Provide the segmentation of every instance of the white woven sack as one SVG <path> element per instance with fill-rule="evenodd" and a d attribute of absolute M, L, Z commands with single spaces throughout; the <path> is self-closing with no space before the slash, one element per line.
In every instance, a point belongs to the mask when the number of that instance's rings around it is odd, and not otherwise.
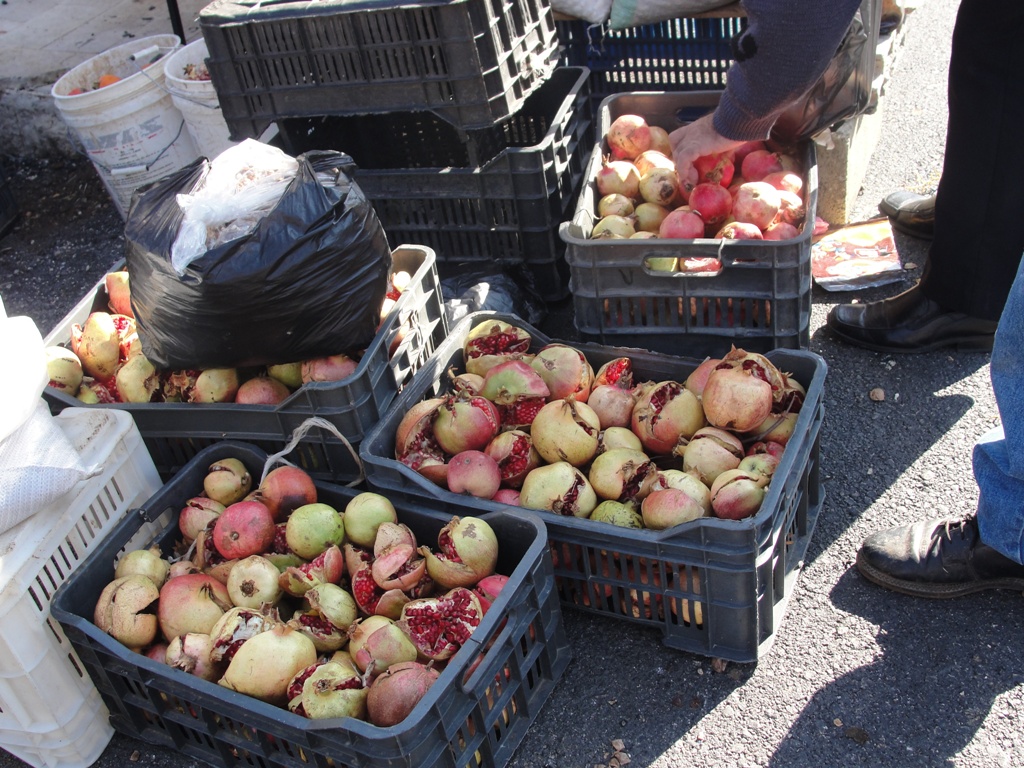
<path fill-rule="evenodd" d="M 91 473 L 82 464 L 80 456 L 68 438 L 54 421 L 44 400 L 39 397 L 36 408 L 25 422 L 0 442 L 0 534 L 6 531 L 57 501 Z"/>
<path fill-rule="evenodd" d="M 571 17 L 584 20 L 594 24 L 604 23 L 609 17 L 612 8 L 613 0 L 551 0 L 550 5 L 553 10 Z"/>
<path fill-rule="evenodd" d="M 612 0 L 609 23 L 611 29 L 622 29 L 638 25 L 651 24 L 704 12 L 732 4 L 735 0 Z"/>

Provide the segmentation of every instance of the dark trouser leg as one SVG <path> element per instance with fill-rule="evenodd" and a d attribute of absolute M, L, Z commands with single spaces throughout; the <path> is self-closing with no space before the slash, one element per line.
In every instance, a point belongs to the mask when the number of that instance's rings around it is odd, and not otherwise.
<path fill-rule="evenodd" d="M 921 284 L 925 296 L 949 310 L 962 312 L 977 318 L 998 320 L 1024 251 L 1024 136 L 1024 3 L 1019 0 L 962 0 L 954 29 L 948 87 L 949 115 L 943 172 L 937 192 L 935 234 Z"/>

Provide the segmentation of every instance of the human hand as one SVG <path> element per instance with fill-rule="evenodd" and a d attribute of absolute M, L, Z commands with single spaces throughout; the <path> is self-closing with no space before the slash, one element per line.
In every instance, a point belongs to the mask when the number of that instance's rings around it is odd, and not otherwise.
<path fill-rule="evenodd" d="M 680 182 L 692 188 L 697 182 L 698 175 L 693 163 L 697 158 L 734 149 L 746 142 L 724 138 L 718 133 L 712 122 L 713 112 L 673 131 L 668 135 L 673 148 L 673 157 Z"/>

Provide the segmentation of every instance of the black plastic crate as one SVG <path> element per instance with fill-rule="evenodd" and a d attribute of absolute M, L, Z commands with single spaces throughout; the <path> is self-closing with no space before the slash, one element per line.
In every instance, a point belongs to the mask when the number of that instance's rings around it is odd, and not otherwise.
<path fill-rule="evenodd" d="M 13 226 L 18 216 L 19 210 L 12 186 L 2 166 L 0 166 L 0 237 L 6 234 Z"/>
<path fill-rule="evenodd" d="M 453 515 L 480 515 L 493 527 L 500 542 L 498 572 L 511 576 L 493 607 L 406 720 L 386 729 L 351 718 L 310 720 L 159 663 L 118 643 L 92 624 L 93 608 L 104 586 L 113 579 L 115 561 L 124 552 L 158 543 L 166 554 L 179 536 L 176 517 L 184 502 L 202 486 L 202 478 L 211 462 L 228 457 L 239 457 L 254 476 L 261 476 L 267 455 L 249 444 L 227 441 L 204 450 L 141 508 L 125 517 L 55 593 L 50 612 L 61 625 L 111 713 L 111 723 L 118 732 L 217 766 L 326 766 L 366 768 L 381 766 L 487 768 L 506 765 L 563 673 L 571 655 L 552 578 L 552 567 L 544 525 L 536 517 L 512 508 L 482 512 L 458 504 L 442 509 L 395 501 L 400 522 L 407 524 L 422 543 L 434 543 L 441 528 Z M 318 482 L 318 499 L 341 510 L 356 491 Z"/>
<path fill-rule="evenodd" d="M 549 75 L 557 57 L 557 40 L 551 7 L 539 0 L 430 0 L 397 4 L 383 0 L 306 2 L 273 0 L 255 3 L 244 0 L 216 0 L 201 11 L 198 20 L 209 50 L 207 65 L 233 139 L 258 138 L 273 121 L 285 117 L 423 110 L 434 112 L 460 129 L 488 127 L 514 113 L 526 98 Z"/>
<path fill-rule="evenodd" d="M 560 63 L 571 66 L 587 66 L 592 71 L 592 93 L 596 110 L 604 98 L 615 93 L 642 91 L 693 91 L 724 90 L 727 72 L 734 60 L 730 40 L 746 28 L 746 17 L 680 18 L 617 30 L 579 20 L 558 20 L 556 25 L 561 51 Z"/>
<path fill-rule="evenodd" d="M 819 434 L 823 416 L 825 361 L 808 351 L 775 350 L 766 356 L 808 390 L 796 426 L 759 512 L 741 522 L 708 517 L 661 531 L 625 529 L 607 524 L 540 511 L 548 530 L 555 562 L 556 588 L 564 605 L 660 629 L 668 647 L 739 662 L 755 662 L 769 650 L 796 584 L 824 496 L 819 468 Z M 464 371 L 463 344 L 470 330 L 482 321 L 496 318 L 523 328 L 532 334 L 531 352 L 552 341 L 516 316 L 481 311 L 463 318 L 359 447 L 370 487 L 392 498 L 428 499 L 448 505 L 461 497 L 439 487 L 394 458 L 395 434 L 402 417 L 416 402 L 448 392 L 448 370 Z M 683 381 L 701 361 L 629 348 L 563 341 L 582 351 L 594 367 L 624 355 L 632 358 L 636 380 Z M 474 500 L 474 507 L 490 510 L 505 507 L 489 500 Z M 730 351 L 725 343 L 718 356 Z"/>
<path fill-rule="evenodd" d="M 641 347 L 661 352 L 698 356 L 713 355 L 731 342 L 752 351 L 764 352 L 777 348 L 805 348 L 809 345 L 811 297 L 811 241 L 817 207 L 818 187 L 816 156 L 813 142 L 803 142 L 798 151 L 803 166 L 805 221 L 797 238 L 779 241 L 695 239 L 595 240 L 589 238 L 597 219 L 596 206 L 600 196 L 594 183 L 607 147 L 604 137 L 611 122 L 621 114 L 637 114 L 669 131 L 712 110 L 721 96 L 717 92 L 616 94 L 602 102 L 598 123 L 599 136 L 572 219 L 562 224 L 559 234 L 567 244 L 565 258 L 569 265 L 576 326 L 584 339 L 612 345 Z M 720 263 L 713 272 L 663 272 L 650 269 L 649 258 L 718 259 Z"/>
<path fill-rule="evenodd" d="M 328 428 L 314 427 L 306 433 L 292 455 L 291 459 L 316 477 L 345 482 L 361 478 L 361 468 L 355 451 L 366 432 L 376 423 L 397 393 L 448 334 L 434 252 L 423 245 L 401 245 L 392 251 L 393 270 L 406 270 L 413 278 L 360 360 L 356 371 L 344 381 L 306 384 L 276 406 L 234 404 L 152 403 L 84 404 L 75 398 L 49 387 L 43 391 L 53 413 L 72 406 L 124 409 L 132 414 L 161 476 L 168 480 L 202 449 L 226 439 L 245 440 L 270 453 L 278 452 L 287 445 L 294 431 L 312 416 L 326 419 L 349 442 L 351 449 Z M 93 310 L 108 311 L 103 279 L 45 338 L 48 345 L 67 344 L 73 323 L 81 323 Z M 392 353 L 391 348 L 400 332 L 405 334 Z"/>
<path fill-rule="evenodd" d="M 533 93 L 514 116 L 489 130 L 473 132 L 468 139 L 422 113 L 396 113 L 387 116 L 323 117 L 278 121 L 281 145 L 291 154 L 317 149 L 337 149 L 352 156 L 358 167 L 356 182 L 373 205 L 390 241 L 427 243 L 436 252 L 441 276 L 458 276 L 466 267 L 522 264 L 530 270 L 541 297 L 558 301 L 567 295 L 568 271 L 564 261 L 565 243 L 557 236 L 558 225 L 569 216 L 596 139 L 594 117 L 589 92 L 589 72 L 583 67 L 562 67 Z"/>

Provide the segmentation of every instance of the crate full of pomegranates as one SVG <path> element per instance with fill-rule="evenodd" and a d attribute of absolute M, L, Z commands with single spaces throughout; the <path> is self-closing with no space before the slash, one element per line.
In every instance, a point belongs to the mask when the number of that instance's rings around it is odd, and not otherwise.
<path fill-rule="evenodd" d="M 483 312 L 464 317 L 359 448 L 371 487 L 392 497 L 427 498 L 453 503 L 468 494 L 480 510 L 514 505 L 540 513 L 549 531 L 558 593 L 563 604 L 659 628 L 668 646 L 740 662 L 754 661 L 768 650 L 801 566 L 823 498 L 818 469 L 818 435 L 821 423 L 825 362 L 816 354 L 799 350 L 775 350 L 764 356 L 726 344 L 717 358 L 689 359 L 635 349 L 551 340 L 515 316 Z"/>
<path fill-rule="evenodd" d="M 167 480 L 201 449 L 225 438 L 244 439 L 271 453 L 283 449 L 294 431 L 312 415 L 326 419 L 355 447 L 400 389 L 447 334 L 434 251 L 426 246 L 402 245 L 392 251 L 391 286 L 380 310 L 380 324 L 372 343 L 364 350 L 341 349 L 334 355 L 249 369 L 157 370 L 146 358 L 132 315 L 130 273 L 123 270 L 110 271 L 46 337 L 49 385 L 43 393 L 54 412 L 73 405 L 125 409 L 132 414 L 161 475 Z M 348 480 L 359 476 L 359 468 L 353 451 L 329 429 L 314 428 L 306 433 L 292 459 L 324 479 Z"/>
<path fill-rule="evenodd" d="M 504 766 L 567 666 L 570 654 L 557 596 L 551 588 L 552 564 L 544 526 L 535 516 L 510 508 L 480 512 L 462 503 L 432 507 L 317 481 L 299 467 L 273 460 L 251 444 L 225 440 L 200 452 L 136 512 L 126 517 L 55 594 L 51 609 L 98 687 L 117 731 L 219 765 L 284 764 L 293 760 L 349 766 Z"/>

